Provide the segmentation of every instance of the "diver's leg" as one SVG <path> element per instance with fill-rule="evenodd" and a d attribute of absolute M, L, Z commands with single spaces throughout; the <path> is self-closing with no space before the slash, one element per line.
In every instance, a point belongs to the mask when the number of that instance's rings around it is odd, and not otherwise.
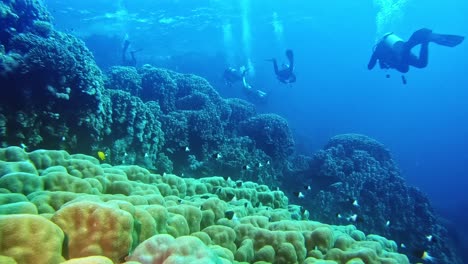
<path fill-rule="evenodd" d="M 272 59 L 274 70 L 276 75 L 280 74 L 279 73 L 278 67 L 276 59 Z"/>
<path fill-rule="evenodd" d="M 128 63 L 127 54 L 128 49 L 130 44 L 130 41 L 126 40 L 125 40 L 122 50 L 122 64 L 125 65 Z"/>
<path fill-rule="evenodd" d="M 423 68 L 427 66 L 428 62 L 428 43 L 422 43 L 421 46 L 419 54 L 419 57 L 417 57 L 412 54 L 410 55 L 409 60 L 409 65 L 413 66 L 417 68 Z"/>
<path fill-rule="evenodd" d="M 409 39 L 405 44 L 405 45 L 408 49 L 412 49 L 415 46 L 420 44 L 429 42 L 431 37 L 432 31 L 432 30 L 426 28 L 422 28 L 414 32 Z"/>
<path fill-rule="evenodd" d="M 135 67 L 136 65 L 136 61 L 135 52 L 132 51 L 131 54 L 131 62 L 130 60 L 131 65 L 129 65 Z"/>

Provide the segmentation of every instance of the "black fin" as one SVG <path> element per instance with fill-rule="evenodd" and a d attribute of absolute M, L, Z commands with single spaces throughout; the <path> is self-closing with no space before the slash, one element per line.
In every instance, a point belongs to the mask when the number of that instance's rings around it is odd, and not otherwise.
<path fill-rule="evenodd" d="M 430 39 L 430 41 L 435 43 L 439 45 L 450 47 L 454 47 L 458 45 L 463 42 L 464 38 L 463 36 L 456 35 L 452 35 L 440 34 L 432 33 Z"/>
<path fill-rule="evenodd" d="M 292 50 L 291 49 L 287 49 L 289 50 L 286 50 L 286 56 L 288 59 L 291 64 L 294 60 L 294 55 Z"/>

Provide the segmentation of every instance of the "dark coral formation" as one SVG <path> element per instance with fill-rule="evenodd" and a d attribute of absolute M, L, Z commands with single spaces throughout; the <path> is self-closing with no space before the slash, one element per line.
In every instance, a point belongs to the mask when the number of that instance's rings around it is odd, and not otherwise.
<path fill-rule="evenodd" d="M 0 80 L 2 84 L 0 91 L 2 93 L 0 110 L 5 122 L 1 140 L 11 145 L 22 145 L 35 148 L 50 148 L 59 146 L 63 148 L 85 150 L 79 146 L 89 145 L 93 142 L 102 138 L 108 115 L 101 99 L 104 90 L 101 72 L 95 64 L 91 54 L 80 40 L 73 36 L 55 31 L 51 27 L 49 33 L 44 37 L 45 23 L 49 22 L 47 14 L 37 5 L 36 1 L 15 1 L 8 5 L 2 4 L 2 9 L 8 8 L 8 14 L 5 18 L 11 27 L 7 29 L 3 28 L 0 57 Z M 22 17 L 11 21 L 10 17 Z M 4 30 L 9 30 L 10 34 L 6 34 Z"/>
<path fill-rule="evenodd" d="M 447 232 L 439 223 L 427 197 L 417 189 L 407 186 L 400 174 L 387 149 L 380 143 L 366 136 L 354 134 L 346 134 L 333 137 L 323 149 L 317 152 L 311 161 L 309 170 L 301 176 L 299 181 L 306 182 L 311 185 L 315 184 L 314 180 L 333 179 L 333 184 L 315 194 L 310 194 L 306 202 L 306 206 L 310 211 L 312 218 L 321 221 L 339 224 L 346 224 L 351 223 L 368 232 L 381 234 L 391 238 L 400 243 L 404 243 L 407 248 L 425 248 L 445 263 L 461 263 L 454 254 L 453 250 L 448 243 Z M 431 234 L 441 240 L 435 243 L 428 243 L 426 236 Z M 346 219 L 355 214 L 359 217 L 355 220 Z M 358 203 L 353 205 L 354 200 Z"/>
<path fill-rule="evenodd" d="M 145 164 L 149 167 L 154 167 L 154 160 L 158 159 L 158 154 L 164 144 L 164 135 L 161 129 L 161 124 L 158 120 L 161 112 L 157 103 L 153 102 L 144 103 L 138 97 L 132 96 L 128 93 L 120 90 L 107 90 L 104 97 L 109 101 L 107 106 L 111 111 L 111 117 L 107 126 L 110 132 L 108 136 L 106 135 L 100 143 L 101 149 L 110 155 L 108 158 L 117 164 Z"/>
<path fill-rule="evenodd" d="M 141 85 L 141 77 L 138 73 L 136 68 L 132 67 L 117 66 L 113 66 L 107 72 L 105 78 L 105 87 L 111 89 L 123 90 L 129 93 L 134 96 L 140 96 L 142 88 Z"/>
<path fill-rule="evenodd" d="M 41 1 L 35 0 L 28 1 L 23 0 L 19 1 L 0 1 L 0 25 L 3 25 L 0 29 L 0 39 L 1 43 L 6 43 L 15 34 L 27 32 L 33 32 L 46 35 L 52 29 L 50 12 L 42 5 Z"/>
<path fill-rule="evenodd" d="M 291 154 L 294 143 L 286 121 L 277 115 L 256 115 L 255 107 L 248 102 L 238 99 L 223 99 L 206 80 L 194 75 L 182 74 L 146 65 L 135 74 L 134 68 L 124 67 L 114 67 L 107 78 L 107 82 L 114 89 L 123 84 L 122 90 L 136 90 L 141 91 L 139 98 L 145 102 L 157 103 L 161 110 L 155 117 L 162 123 L 161 127 L 164 132 L 164 140 L 163 153 L 173 164 L 173 168 L 176 172 L 194 176 L 215 174 L 235 177 L 239 179 L 250 180 L 254 179 L 266 183 L 270 183 L 279 176 L 267 163 L 277 167 L 283 166 Z M 161 167 L 156 167 L 160 172 L 164 172 Z M 219 158 L 212 157 L 219 153 Z M 261 138 L 265 136 L 267 140 Z"/>
<path fill-rule="evenodd" d="M 163 172 L 176 172 L 199 177 L 205 175 L 222 175 L 248 180 L 259 180 L 267 184 L 282 175 L 280 171 L 272 168 L 282 168 L 287 162 L 293 142 L 285 120 L 275 115 L 256 116 L 255 109 L 250 103 L 236 99 L 223 99 L 205 79 L 194 75 L 179 73 L 146 65 L 140 69 L 118 66 L 112 67 L 103 75 L 83 42 L 71 35 L 56 31 L 50 24 L 51 20 L 46 10 L 35 1 L 15 1 L 1 4 L 3 24 L 11 26 L 8 32 L 3 28 L 0 50 L 0 79 L 2 83 L 0 104 L 0 142 L 2 146 L 19 145 L 29 150 L 41 148 L 59 148 L 74 152 L 93 154 L 100 150 L 106 154 L 106 162 L 117 164 L 138 164 Z M 272 128 L 264 133 L 264 128 Z M 240 131 L 242 121 L 244 129 Z"/>
<path fill-rule="evenodd" d="M 289 156 L 293 153 L 294 141 L 290 130 L 287 121 L 283 118 L 275 114 L 260 114 L 262 115 L 255 116 L 241 123 L 241 132 L 254 140 L 258 148 L 262 150 L 271 157 L 276 160 L 285 158 Z"/>

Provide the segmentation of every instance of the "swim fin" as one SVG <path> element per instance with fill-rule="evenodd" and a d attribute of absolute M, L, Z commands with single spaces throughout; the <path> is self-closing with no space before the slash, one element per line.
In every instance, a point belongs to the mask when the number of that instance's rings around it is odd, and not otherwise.
<path fill-rule="evenodd" d="M 455 35 L 440 34 L 432 33 L 430 37 L 430 41 L 440 45 L 450 47 L 454 47 L 458 45 L 463 42 L 464 38 L 463 36 Z"/>
<path fill-rule="evenodd" d="M 287 49 L 289 50 L 286 50 L 286 56 L 288 59 L 290 64 L 292 64 L 294 61 L 294 55 L 292 50 L 291 49 Z"/>

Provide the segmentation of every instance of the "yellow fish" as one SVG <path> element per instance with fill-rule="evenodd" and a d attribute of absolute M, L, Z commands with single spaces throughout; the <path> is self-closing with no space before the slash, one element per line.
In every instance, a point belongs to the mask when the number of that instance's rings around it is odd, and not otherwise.
<path fill-rule="evenodd" d="M 106 154 L 102 151 L 98 151 L 97 154 L 100 160 L 103 161 L 106 159 Z"/>

